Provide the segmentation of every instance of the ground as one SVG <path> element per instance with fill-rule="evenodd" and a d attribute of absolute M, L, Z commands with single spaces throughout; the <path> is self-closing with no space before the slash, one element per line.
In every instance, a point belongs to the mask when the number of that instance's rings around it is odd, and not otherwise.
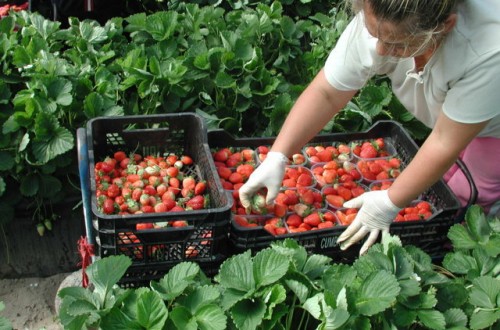
<path fill-rule="evenodd" d="M 49 277 L 41 278 L 0 279 L 0 301 L 4 301 L 5 309 L 0 314 L 0 316 L 6 317 L 12 324 L 14 330 L 58 330 L 63 329 L 57 320 L 56 307 L 56 295 L 58 290 L 62 283 L 66 283 L 73 273 L 61 273 Z"/>

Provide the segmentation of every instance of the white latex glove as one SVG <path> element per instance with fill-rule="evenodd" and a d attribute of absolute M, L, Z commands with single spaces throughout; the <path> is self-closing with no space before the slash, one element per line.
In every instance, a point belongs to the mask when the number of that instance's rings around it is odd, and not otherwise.
<path fill-rule="evenodd" d="M 364 254 L 370 246 L 374 244 L 377 239 L 380 232 L 388 232 L 390 225 L 394 220 L 401 208 L 393 204 L 388 195 L 388 190 L 366 192 L 356 198 L 344 203 L 343 206 L 349 208 L 359 208 L 358 214 L 351 224 L 338 238 L 337 243 L 341 243 L 341 249 L 344 250 L 353 244 L 361 240 L 369 233 L 368 237 L 360 250 L 360 255 Z"/>
<path fill-rule="evenodd" d="M 277 196 L 281 186 L 284 176 L 285 168 L 288 162 L 288 158 L 283 154 L 279 152 L 269 152 L 263 162 L 255 170 L 244 185 L 239 188 L 239 197 L 242 204 L 247 210 L 251 205 L 252 196 L 262 188 L 266 187 L 267 189 L 266 204 L 271 205 Z"/>

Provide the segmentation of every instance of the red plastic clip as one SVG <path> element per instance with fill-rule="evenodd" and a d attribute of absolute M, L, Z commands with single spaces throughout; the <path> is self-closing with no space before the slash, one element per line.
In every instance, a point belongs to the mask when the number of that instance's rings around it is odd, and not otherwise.
<path fill-rule="evenodd" d="M 86 237 L 81 237 L 78 241 L 78 250 L 81 258 L 81 262 L 77 265 L 82 267 L 82 287 L 87 288 L 89 283 L 88 277 L 85 271 L 87 267 L 87 266 L 91 264 L 92 258 L 90 257 L 94 256 L 94 246 L 91 244 L 89 244 Z"/>

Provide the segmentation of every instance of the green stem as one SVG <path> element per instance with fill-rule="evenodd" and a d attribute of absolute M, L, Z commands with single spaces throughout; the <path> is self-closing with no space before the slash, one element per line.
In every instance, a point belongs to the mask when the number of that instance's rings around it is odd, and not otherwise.
<path fill-rule="evenodd" d="M 7 264 L 10 264 L 10 256 L 8 243 L 7 238 L 4 227 L 3 225 L 0 225 L 0 230 L 1 228 L 3 238 L 5 243 L 6 249 L 6 254 Z"/>
<path fill-rule="evenodd" d="M 293 316 L 296 303 L 297 297 L 295 296 L 294 295 L 292 304 L 290 306 L 290 311 L 288 314 L 286 324 L 286 328 L 287 330 L 291 330 L 291 324 L 293 320 Z"/>

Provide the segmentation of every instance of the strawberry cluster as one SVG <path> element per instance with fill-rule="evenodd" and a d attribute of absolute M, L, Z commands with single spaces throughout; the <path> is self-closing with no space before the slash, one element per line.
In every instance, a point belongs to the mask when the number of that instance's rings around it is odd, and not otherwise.
<path fill-rule="evenodd" d="M 129 155 L 122 151 L 117 151 L 112 155 L 96 163 L 94 169 L 96 187 L 97 207 L 103 213 L 109 215 L 115 214 L 126 215 L 148 213 L 174 212 L 203 209 L 209 207 L 209 197 L 206 193 L 207 183 L 190 174 L 185 170 L 193 166 L 193 159 L 186 155 L 180 155 L 170 154 L 166 156 L 158 156 L 148 155 L 144 157 L 136 153 Z M 161 227 L 170 226 L 186 226 L 188 222 L 179 220 L 166 223 L 159 223 L 137 224 L 137 229 L 148 229 L 157 226 Z"/>
<path fill-rule="evenodd" d="M 301 153 L 294 153 L 289 159 L 289 165 L 304 165 L 306 164 L 306 160 L 305 156 Z M 269 151 L 270 151 L 269 146 L 263 145 L 256 147 L 258 161 L 259 160 L 262 163 L 266 158 Z"/>

